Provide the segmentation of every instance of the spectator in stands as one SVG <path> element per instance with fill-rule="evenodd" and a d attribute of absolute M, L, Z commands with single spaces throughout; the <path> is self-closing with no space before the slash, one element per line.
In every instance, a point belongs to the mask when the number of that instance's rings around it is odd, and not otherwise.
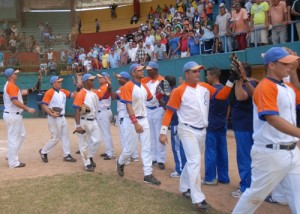
<path fill-rule="evenodd" d="M 286 2 L 284 1 L 276 0 L 272 0 L 272 4 L 270 5 L 269 12 L 269 23 L 272 28 L 271 33 L 272 43 L 275 44 L 281 43 L 281 44 L 286 42 L 287 27 L 286 25 L 288 21 L 288 15 L 287 11 Z"/>
<path fill-rule="evenodd" d="M 251 37 L 251 41 L 252 45 L 256 42 L 257 44 L 259 46 L 268 44 L 268 40 L 267 35 L 268 37 L 268 31 L 267 29 L 269 25 L 268 18 L 268 16 L 269 6 L 267 2 L 262 2 L 262 0 L 256 0 L 256 3 L 253 4 L 251 8 L 251 17 L 250 26 L 252 33 Z M 257 33 L 256 34 L 256 40 L 255 42 L 254 33 Z M 254 29 L 260 29 L 255 32 Z"/>
<path fill-rule="evenodd" d="M 51 59 L 53 62 L 54 58 L 54 53 L 52 48 L 50 48 L 47 53 L 47 57 L 48 63 Z"/>
<path fill-rule="evenodd" d="M 10 40 L 9 43 L 10 51 L 11 53 L 15 53 L 16 51 L 17 42 L 16 37 L 17 36 L 13 35 Z"/>
<path fill-rule="evenodd" d="M 80 16 L 77 16 L 77 30 L 80 35 L 81 33 L 81 29 L 82 25 Z"/>
<path fill-rule="evenodd" d="M 65 64 L 67 60 L 67 55 L 65 50 L 63 48 L 60 55 L 60 57 L 61 63 Z"/>
<path fill-rule="evenodd" d="M 131 19 L 130 24 L 134 24 L 133 23 L 137 24 L 138 20 L 138 16 L 135 14 L 134 14 Z"/>
<path fill-rule="evenodd" d="M 143 40 L 139 40 L 138 44 L 138 48 L 136 54 L 136 62 L 140 64 L 144 64 L 146 60 L 146 52 L 144 48 Z"/>
<path fill-rule="evenodd" d="M 111 18 L 115 19 L 117 17 L 116 12 L 116 8 L 119 6 L 115 3 L 114 3 L 110 5 L 111 11 Z"/>
<path fill-rule="evenodd" d="M 186 54 L 189 56 L 199 55 L 200 54 L 199 43 L 199 38 L 200 40 L 199 36 L 196 35 L 194 30 L 191 30 L 189 33 L 188 47 L 187 50 L 188 53 Z"/>
<path fill-rule="evenodd" d="M 171 32 L 170 37 L 168 42 L 169 48 L 168 57 L 166 58 L 171 59 L 176 59 L 180 58 L 180 39 L 177 37 L 175 37 L 175 32 L 173 32 L 175 31 Z"/>
<path fill-rule="evenodd" d="M 4 54 L 2 50 L 0 48 L 0 70 L 2 73 L 4 66 Z"/>
<path fill-rule="evenodd" d="M 294 2 L 291 9 L 291 13 L 294 17 L 293 21 L 294 20 L 300 20 L 300 0 L 298 0 L 294 1 Z M 295 23 L 295 25 L 297 32 L 298 36 L 298 40 L 300 40 L 300 22 L 296 22 L 298 23 Z"/>
<path fill-rule="evenodd" d="M 97 32 L 101 31 L 100 30 L 100 23 L 98 19 L 96 17 L 95 22 L 96 33 Z"/>
<path fill-rule="evenodd" d="M 52 58 L 50 61 L 49 59 L 48 66 L 48 75 L 57 75 L 57 65 L 53 60 Z"/>
<path fill-rule="evenodd" d="M 209 54 L 212 53 L 213 46 L 214 42 L 214 35 L 215 37 L 213 30 L 213 22 L 209 19 L 205 13 L 202 13 L 201 15 L 201 19 L 202 19 L 200 24 L 201 28 L 201 40 L 203 40 L 201 46 L 201 52 L 205 54 Z"/>
<path fill-rule="evenodd" d="M 89 57 L 88 55 L 83 63 L 84 69 L 86 72 L 91 72 L 89 71 L 93 70 L 92 61 L 92 57 L 90 54 Z"/>
<path fill-rule="evenodd" d="M 15 25 L 12 25 L 11 29 L 12 33 L 16 36 L 14 37 L 18 37 L 18 30 Z"/>
<path fill-rule="evenodd" d="M 147 43 L 150 43 L 153 47 L 155 40 L 155 39 L 153 35 L 151 35 L 151 31 L 150 30 L 146 30 L 146 34 L 145 43 L 149 42 Z"/>
<path fill-rule="evenodd" d="M 48 73 L 47 69 L 48 71 L 48 65 L 43 59 L 40 65 L 40 67 L 39 74 L 42 75 L 47 75 Z"/>
<path fill-rule="evenodd" d="M 109 58 L 109 52 L 108 54 L 109 49 L 104 49 L 102 57 L 102 69 L 108 69 L 109 67 L 108 56 Z"/>
<path fill-rule="evenodd" d="M 153 19 L 155 12 L 152 6 L 151 5 L 148 15 L 148 19 Z"/>
<path fill-rule="evenodd" d="M 119 67 L 119 64 L 120 58 L 119 54 L 115 52 L 114 48 L 111 48 L 110 51 L 110 53 L 108 57 L 109 67 L 111 68 L 115 68 Z"/>
<path fill-rule="evenodd" d="M 8 66 L 6 67 L 10 67 L 19 66 L 18 55 L 17 53 L 13 53 L 15 54 L 10 54 L 10 55 L 7 61 L 8 62 Z"/>
<path fill-rule="evenodd" d="M 245 9 L 241 7 L 240 3 L 235 3 L 234 8 L 234 9 L 232 12 L 232 33 L 236 34 L 235 37 L 237 43 L 238 49 L 239 50 L 245 50 L 247 46 L 246 35 L 247 37 L 247 32 L 249 31 L 248 26 L 248 17 L 247 13 Z"/>
<path fill-rule="evenodd" d="M 229 35 L 231 34 L 230 25 L 231 16 L 230 14 L 226 12 L 225 5 L 226 4 L 222 3 L 219 6 L 219 14 L 216 18 L 215 27 L 215 35 L 218 36 L 219 36 L 219 41 L 221 42 L 223 51 L 225 52 L 225 38 L 227 41 L 227 52 L 231 52 L 232 50 L 232 37 Z M 215 50 L 218 51 L 218 49 Z"/>
<path fill-rule="evenodd" d="M 138 47 L 137 48 L 137 43 L 134 41 L 130 42 L 129 43 L 129 47 L 128 52 L 127 50 L 129 56 L 130 62 L 131 63 L 137 62 L 136 61 L 136 55 Z"/>
<path fill-rule="evenodd" d="M 208 18 L 208 19 L 213 21 L 213 4 L 210 0 L 206 0 L 205 2 L 204 9 L 205 7 L 205 12 Z"/>
<path fill-rule="evenodd" d="M 0 50 L 5 50 L 6 48 L 6 43 L 5 36 L 2 34 L 0 34 Z"/>
<path fill-rule="evenodd" d="M 120 66 L 124 66 L 128 64 L 128 59 L 129 59 L 127 51 L 125 50 L 125 46 L 123 45 L 121 46 L 120 61 Z"/>
<path fill-rule="evenodd" d="M 188 39 L 189 41 L 188 34 L 188 30 L 183 30 L 183 31 L 181 35 L 180 42 L 180 46 L 181 58 L 189 57 L 188 56 Z"/>
<path fill-rule="evenodd" d="M 84 50 L 80 50 L 79 53 L 78 57 L 78 61 L 84 62 L 86 57 L 86 53 L 85 55 Z"/>
<path fill-rule="evenodd" d="M 145 50 L 146 54 L 146 57 L 145 62 L 155 61 L 154 60 L 154 46 L 148 41 L 149 42 L 145 42 L 146 46 Z"/>

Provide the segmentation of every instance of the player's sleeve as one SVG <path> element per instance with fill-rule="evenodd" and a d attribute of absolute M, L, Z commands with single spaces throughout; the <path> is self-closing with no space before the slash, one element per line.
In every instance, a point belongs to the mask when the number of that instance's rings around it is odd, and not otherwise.
<path fill-rule="evenodd" d="M 216 93 L 216 94 L 215 93 L 218 90 L 209 84 L 204 82 L 200 82 L 202 83 L 198 83 L 202 86 L 208 89 L 210 93 L 210 99 L 212 99 L 213 97 L 218 100 L 226 100 L 229 96 L 231 92 L 232 89 L 233 88 L 226 85 L 220 90 Z"/>
<path fill-rule="evenodd" d="M 126 104 L 132 104 L 132 95 L 133 87 L 133 83 L 129 82 L 125 84 L 122 89 L 121 94 L 120 92 L 121 102 L 122 102 Z"/>
<path fill-rule="evenodd" d="M 52 89 L 50 89 L 46 91 L 43 98 L 41 103 L 47 105 L 48 106 L 54 94 L 54 90 Z"/>
<path fill-rule="evenodd" d="M 143 85 L 145 88 L 147 92 L 147 101 L 148 101 L 152 100 L 153 96 L 149 89 L 146 85 Z"/>
<path fill-rule="evenodd" d="M 253 101 L 257 108 L 259 120 L 260 119 L 265 121 L 265 115 L 279 115 L 279 111 L 277 103 L 277 100 L 278 90 L 275 84 L 269 83 L 265 83 L 267 84 L 260 84 L 255 91 L 253 95 Z"/>
<path fill-rule="evenodd" d="M 86 92 L 85 94 L 84 91 L 81 90 L 81 91 L 76 94 L 72 107 L 75 108 L 81 108 L 81 106 L 82 106 L 84 102 Z"/>
<path fill-rule="evenodd" d="M 65 89 L 61 89 L 61 90 L 66 96 L 66 97 L 70 98 L 72 93 L 72 92 L 69 91 Z"/>
<path fill-rule="evenodd" d="M 295 86 L 290 83 L 285 82 L 285 84 L 291 87 L 294 91 L 296 95 L 296 108 L 299 109 L 300 109 L 300 90 L 298 90 L 298 89 L 294 87 Z"/>
<path fill-rule="evenodd" d="M 6 89 L 6 93 L 7 93 L 11 100 L 18 99 L 19 88 L 14 84 L 10 83 L 9 83 Z"/>

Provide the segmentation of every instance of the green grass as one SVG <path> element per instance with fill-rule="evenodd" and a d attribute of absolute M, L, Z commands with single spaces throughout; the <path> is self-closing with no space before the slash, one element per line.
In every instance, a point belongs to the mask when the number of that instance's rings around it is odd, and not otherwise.
<path fill-rule="evenodd" d="M 31 179 L 17 180 L 0 183 L 0 213 L 87 213 L 103 213 L 107 214 L 120 213 L 125 213 L 132 214 L 139 213 L 154 214 L 161 213 L 165 214 L 188 213 L 197 213 L 195 208 L 188 199 L 183 198 L 180 194 L 174 194 L 163 191 L 151 186 L 131 181 L 115 176 L 104 175 L 97 173 L 86 173 L 82 174 L 64 175 Z M 218 213 L 212 209 L 210 213 Z"/>

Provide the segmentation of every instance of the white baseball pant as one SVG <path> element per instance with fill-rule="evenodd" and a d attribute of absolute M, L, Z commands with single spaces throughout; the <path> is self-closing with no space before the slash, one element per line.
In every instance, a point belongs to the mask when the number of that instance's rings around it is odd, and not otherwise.
<path fill-rule="evenodd" d="M 64 157 L 68 156 L 70 153 L 70 145 L 69 136 L 68 125 L 66 120 L 65 117 L 60 117 L 54 118 L 50 116 L 48 116 L 48 127 L 51 135 L 51 139 L 48 142 L 42 149 L 42 154 L 46 154 L 50 152 L 59 141 L 60 140 L 61 140 L 64 154 Z"/>
<path fill-rule="evenodd" d="M 84 134 L 78 134 L 79 138 L 78 142 L 79 144 L 79 148 L 84 165 L 86 166 L 90 164 L 90 160 L 89 158 L 94 156 L 96 153 L 102 140 L 101 131 L 97 123 L 96 119 L 92 121 L 87 120 L 85 119 L 81 119 L 80 124 L 82 129 L 86 131 L 86 133 Z"/>
<path fill-rule="evenodd" d="M 112 137 L 110 129 L 110 120 L 112 116 L 112 112 L 109 108 L 109 110 L 105 109 L 105 110 L 98 111 L 97 120 L 98 126 L 100 127 L 103 138 L 103 140 L 105 147 L 105 152 L 109 157 L 114 156 L 114 151 Z"/>
<path fill-rule="evenodd" d="M 153 109 L 148 109 L 147 107 L 147 115 L 149 123 L 150 128 L 151 146 L 151 152 L 153 161 L 156 161 L 160 163 L 165 163 L 166 161 L 166 146 L 160 143 L 159 139 L 162 120 L 164 112 L 164 109 L 161 107 L 160 107 Z"/>
<path fill-rule="evenodd" d="M 249 214 L 254 213 L 263 202 L 270 192 L 281 182 L 281 183 L 287 195 L 288 204 L 293 214 L 300 213 L 300 152 L 298 146 L 293 150 L 288 151 L 286 150 L 275 150 L 260 146 L 254 144 L 251 151 L 252 165 L 252 179 L 251 186 L 243 194 L 239 200 L 232 213 L 238 214 L 245 213 Z"/>
<path fill-rule="evenodd" d="M 186 164 L 183 169 L 180 179 L 180 185 L 179 190 L 183 193 L 190 189 L 192 201 L 194 204 L 202 202 L 205 198 L 205 196 L 201 189 L 201 151 L 204 147 L 206 134 L 206 129 L 201 130 L 197 130 L 180 123 L 179 122 L 178 129 L 178 134 L 183 146 L 187 160 Z"/>
<path fill-rule="evenodd" d="M 144 175 L 146 176 L 152 174 L 152 161 L 151 150 L 150 135 L 149 124 L 147 118 L 138 119 L 138 123 L 143 127 L 144 131 L 141 133 L 137 134 L 135 130 L 134 126 L 130 119 L 131 118 L 125 117 L 124 120 L 125 141 L 125 145 L 120 156 L 118 160 L 119 164 L 123 165 L 124 164 L 128 162 L 132 156 L 133 153 L 136 149 L 135 143 L 132 142 L 137 142 L 137 139 L 139 139 L 141 144 L 141 159 L 142 157 Z"/>
<path fill-rule="evenodd" d="M 7 135 L 8 141 L 8 151 L 7 155 L 8 161 L 8 166 L 11 168 L 17 167 L 20 163 L 18 158 L 18 154 L 21 147 L 24 142 L 26 134 L 22 119 L 23 119 L 22 115 L 13 113 L 3 113 L 3 118 L 5 122 L 7 129 L 8 137 Z"/>
<path fill-rule="evenodd" d="M 282 205 L 288 205 L 287 196 L 286 192 L 281 183 L 277 185 L 274 190 L 273 190 L 271 195 L 273 200 Z"/>

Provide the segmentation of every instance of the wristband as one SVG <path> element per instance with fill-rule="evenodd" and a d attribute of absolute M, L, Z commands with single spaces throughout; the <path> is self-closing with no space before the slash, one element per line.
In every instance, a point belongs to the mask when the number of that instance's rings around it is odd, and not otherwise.
<path fill-rule="evenodd" d="M 160 133 L 161 134 L 162 134 L 166 135 L 167 133 L 168 127 L 166 126 L 161 126 Z"/>
<path fill-rule="evenodd" d="M 250 79 L 249 78 L 245 78 L 247 79 L 243 80 L 243 83 L 250 82 Z"/>
<path fill-rule="evenodd" d="M 131 115 L 130 118 L 132 122 L 133 123 L 137 123 L 137 120 L 135 115 Z"/>
<path fill-rule="evenodd" d="M 76 124 L 76 128 L 78 128 L 82 126 L 80 124 Z"/>
<path fill-rule="evenodd" d="M 226 86 L 230 87 L 231 89 L 233 87 L 234 83 L 229 80 L 226 82 Z"/>

